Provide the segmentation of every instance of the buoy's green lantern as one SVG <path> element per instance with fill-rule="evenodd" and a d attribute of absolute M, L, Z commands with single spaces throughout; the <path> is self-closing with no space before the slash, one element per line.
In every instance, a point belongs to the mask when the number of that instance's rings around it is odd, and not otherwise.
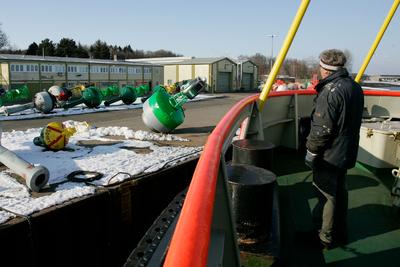
<path fill-rule="evenodd" d="M 87 87 L 89 88 L 85 88 L 82 92 L 82 97 L 79 99 L 72 101 L 66 103 L 62 108 L 67 109 L 83 103 L 88 107 L 90 108 L 94 108 L 98 107 L 101 103 L 103 99 L 102 93 L 101 93 L 100 89 L 99 89 L 95 87 Z"/>
<path fill-rule="evenodd" d="M 141 97 L 149 93 L 150 91 L 151 85 L 149 84 L 145 84 L 135 88 L 135 87 L 128 85 L 119 89 L 119 96 L 115 97 L 112 98 L 104 102 L 104 105 L 107 106 L 111 105 L 111 104 L 120 100 L 124 103 L 124 104 L 129 105 L 136 101 L 137 97 Z"/>
<path fill-rule="evenodd" d="M 2 106 L 6 104 L 14 104 L 19 101 L 29 100 L 31 99 L 31 95 L 29 90 L 27 86 L 25 85 L 17 89 L 11 89 L 6 91 L 6 90 L 0 87 L 0 106 Z"/>
<path fill-rule="evenodd" d="M 190 81 L 186 84 L 182 86 L 181 92 L 172 96 L 168 94 L 165 88 L 161 86 L 154 87 L 154 92 L 150 98 L 143 104 L 143 108 L 142 119 L 147 127 L 156 132 L 167 133 L 173 131 L 178 126 L 183 123 L 185 115 L 182 106 L 185 103 L 190 99 L 193 99 L 199 92 L 205 88 L 206 84 L 202 79 L 198 78 Z"/>
<path fill-rule="evenodd" d="M 119 96 L 114 97 L 106 101 L 104 101 L 104 105 L 106 106 L 110 106 L 111 104 L 120 100 L 122 100 L 123 103 L 127 105 L 132 104 L 135 100 L 136 102 L 136 95 L 135 88 L 131 86 L 128 85 L 119 89 Z"/>

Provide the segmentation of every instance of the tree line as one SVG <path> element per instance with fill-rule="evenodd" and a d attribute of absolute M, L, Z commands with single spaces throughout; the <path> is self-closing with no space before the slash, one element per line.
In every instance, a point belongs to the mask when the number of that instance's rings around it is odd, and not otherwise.
<path fill-rule="evenodd" d="M 57 43 L 47 38 L 39 42 L 32 42 L 27 49 L 14 49 L 10 47 L 7 35 L 1 30 L 1 23 L 0 26 L 0 53 L 46 56 L 71 57 L 83 58 L 106 59 L 114 59 L 115 56 L 119 60 L 140 58 L 163 57 L 177 57 L 182 55 L 166 50 L 162 49 L 155 51 L 146 51 L 138 49 L 133 49 L 130 44 L 123 47 L 115 45 L 111 45 L 106 42 L 99 39 L 90 45 L 84 45 L 70 38 L 63 38 Z"/>
<path fill-rule="evenodd" d="M 47 56 L 70 57 L 104 59 L 112 59 L 115 57 L 119 60 L 140 58 L 161 57 L 177 57 L 181 55 L 163 49 L 155 51 L 147 51 L 135 49 L 135 50 L 129 45 L 123 47 L 115 45 L 110 45 L 100 39 L 96 41 L 91 45 L 83 45 L 80 43 L 76 43 L 73 39 L 67 38 L 62 38 L 57 44 L 47 38 L 43 40 L 38 44 L 35 42 L 31 43 L 25 53 L 27 55 L 43 55 Z"/>
<path fill-rule="evenodd" d="M 310 79 L 313 74 L 317 74 L 318 70 L 318 61 L 314 59 L 302 60 L 290 58 L 286 58 L 283 63 L 280 70 L 279 75 L 286 75 L 300 79 Z M 248 56 L 242 56 L 244 55 L 239 56 L 239 60 L 250 60 L 255 63 L 258 67 L 258 73 L 261 79 L 261 75 L 268 75 L 270 72 L 274 62 L 275 62 L 275 58 L 267 57 L 259 53 L 254 54 L 256 55 Z"/>
<path fill-rule="evenodd" d="M 303 59 L 286 58 L 283 63 L 280 70 L 279 75 L 286 75 L 300 79 L 310 79 L 314 74 L 318 74 L 319 70 L 319 60 L 317 60 L 317 54 L 315 58 Z M 267 57 L 259 53 L 254 54 L 256 55 L 248 56 L 239 55 L 239 60 L 250 60 L 255 63 L 258 67 L 259 76 L 265 75 L 269 74 L 273 65 L 275 58 Z M 352 73 L 353 63 L 353 55 L 349 50 L 345 49 L 343 51 L 346 56 L 347 60 L 346 67 L 349 72 Z"/>

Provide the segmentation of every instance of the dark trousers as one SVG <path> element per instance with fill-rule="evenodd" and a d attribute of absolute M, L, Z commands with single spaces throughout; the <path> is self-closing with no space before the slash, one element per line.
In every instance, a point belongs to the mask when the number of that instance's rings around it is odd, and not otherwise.
<path fill-rule="evenodd" d="M 347 230 L 348 193 L 345 179 L 346 173 L 346 169 L 341 169 L 325 161 L 322 160 L 317 163 L 313 171 L 313 184 L 316 190 L 318 202 L 313 211 L 313 219 L 319 229 L 320 229 L 319 234 L 321 240 L 327 243 L 331 243 L 338 235 L 344 235 Z"/>

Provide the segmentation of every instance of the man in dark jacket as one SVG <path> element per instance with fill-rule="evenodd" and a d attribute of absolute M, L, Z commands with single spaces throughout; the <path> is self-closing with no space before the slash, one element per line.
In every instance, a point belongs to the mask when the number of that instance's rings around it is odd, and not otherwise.
<path fill-rule="evenodd" d="M 313 212 L 313 216 L 323 220 L 318 234 L 321 241 L 327 247 L 331 246 L 333 241 L 346 236 L 346 223 L 348 196 L 345 180 L 347 169 L 354 167 L 357 157 L 360 129 L 364 104 L 363 92 L 360 86 L 352 79 L 344 66 L 347 58 L 341 50 L 332 49 L 323 51 L 320 56 L 320 71 L 322 79 L 316 87 L 317 95 L 314 101 L 314 108 L 311 115 L 311 130 L 306 142 L 307 152 L 305 162 L 313 171 L 313 183 L 319 195 L 319 201 Z"/>

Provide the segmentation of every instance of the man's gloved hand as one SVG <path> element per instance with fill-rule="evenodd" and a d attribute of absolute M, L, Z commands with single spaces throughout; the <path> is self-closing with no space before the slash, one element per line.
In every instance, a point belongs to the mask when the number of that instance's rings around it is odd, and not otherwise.
<path fill-rule="evenodd" d="M 308 149 L 305 157 L 305 164 L 312 169 L 314 168 L 316 157 L 317 159 L 317 154 L 315 154 L 311 152 Z"/>

